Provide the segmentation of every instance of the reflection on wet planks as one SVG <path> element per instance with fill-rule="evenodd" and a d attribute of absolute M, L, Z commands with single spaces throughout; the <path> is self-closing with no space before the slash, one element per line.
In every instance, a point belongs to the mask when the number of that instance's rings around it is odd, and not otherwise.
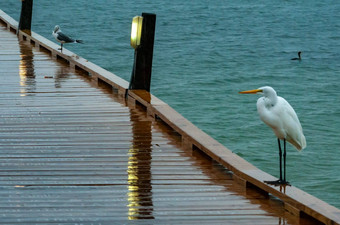
<path fill-rule="evenodd" d="M 0 54 L 0 74 L 2 82 L 0 86 L 0 104 L 2 108 L 0 119 L 0 221 L 4 223 L 23 223 L 27 224 L 46 223 L 71 224 L 75 223 L 90 224 L 96 223 L 109 224 L 124 224 L 130 220 L 141 221 L 150 224 L 175 223 L 232 224 L 296 224 L 303 223 L 284 211 L 281 201 L 259 194 L 256 190 L 246 189 L 233 180 L 229 171 L 197 151 L 188 151 L 182 148 L 181 138 L 167 126 L 151 117 L 138 106 L 127 105 L 124 100 L 102 85 L 94 83 L 80 72 L 69 68 L 65 63 L 52 60 L 50 55 L 38 51 L 25 42 L 18 42 L 16 36 L 0 27 L 0 43 L 2 47 Z"/>

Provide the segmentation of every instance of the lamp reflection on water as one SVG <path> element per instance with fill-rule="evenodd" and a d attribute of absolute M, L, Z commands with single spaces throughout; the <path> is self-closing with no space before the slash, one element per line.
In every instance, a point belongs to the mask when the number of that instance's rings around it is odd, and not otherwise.
<path fill-rule="evenodd" d="M 152 152 L 151 145 L 152 140 L 151 127 L 151 121 L 137 122 L 133 117 L 133 110 L 130 110 L 131 119 L 132 123 L 133 139 L 133 144 L 128 152 L 129 157 L 128 160 L 128 189 L 127 198 L 128 218 L 129 220 L 146 219 L 154 219 L 153 214 L 152 190 L 151 177 L 152 179 L 151 170 L 151 150 Z"/>

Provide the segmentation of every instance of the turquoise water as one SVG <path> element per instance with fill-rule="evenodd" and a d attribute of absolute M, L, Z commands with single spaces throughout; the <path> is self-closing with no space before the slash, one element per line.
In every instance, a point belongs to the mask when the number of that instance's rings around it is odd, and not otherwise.
<path fill-rule="evenodd" d="M 277 143 L 274 134 L 259 120 L 256 110 L 256 95 L 239 95 L 238 91 L 252 89 L 267 85 L 274 87 L 279 95 L 287 99 L 295 109 L 300 119 L 307 141 L 307 148 L 301 152 L 297 152 L 290 144 L 288 148 L 288 180 L 294 185 L 340 208 L 340 133 L 340 1 L 327 0 L 323 1 L 311 0 L 293 1 L 289 0 L 259 1 L 244 0 L 238 1 L 205 1 L 201 0 L 191 1 L 140 1 L 129 2 L 114 0 L 87 1 L 83 0 L 59 0 L 57 4 L 50 1 L 34 0 L 33 30 L 49 39 L 54 41 L 51 32 L 55 25 L 59 24 L 64 32 L 75 38 L 84 40 L 85 45 L 66 45 L 66 48 L 128 80 L 130 79 L 134 53 L 129 42 L 132 17 L 143 12 L 156 13 L 157 19 L 152 82 L 152 93 L 166 102 L 196 125 L 233 151 L 263 170 L 275 176 L 278 174 Z M 0 8 L 17 20 L 19 20 L 21 1 L 0 1 Z M 302 61 L 291 61 L 290 58 L 296 57 L 298 51 L 302 51 Z"/>

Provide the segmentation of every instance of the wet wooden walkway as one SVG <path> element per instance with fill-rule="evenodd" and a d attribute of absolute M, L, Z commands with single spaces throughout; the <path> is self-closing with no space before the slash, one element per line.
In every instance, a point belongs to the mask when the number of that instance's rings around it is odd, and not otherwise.
<path fill-rule="evenodd" d="M 7 223 L 83 223 L 102 222 L 124 224 L 129 220 L 150 219 L 146 224 L 167 222 L 172 223 L 219 223 L 223 222 L 253 224 L 254 220 L 261 224 L 278 224 L 280 220 L 289 220 L 285 217 L 281 202 L 264 198 L 255 193 L 245 193 L 240 186 L 235 183 L 226 169 L 197 154 L 183 150 L 176 134 L 160 123 L 147 116 L 142 109 L 127 106 L 124 101 L 106 89 L 94 85 L 80 73 L 72 72 L 69 67 L 52 59 L 47 53 L 36 51 L 28 42 L 19 42 L 15 35 L 0 27 L 0 80 L 0 103 L 1 107 L 0 122 L 0 222 Z"/>
<path fill-rule="evenodd" d="M 285 210 L 284 202 L 254 187 L 245 186 L 242 180 L 238 182 L 233 173 L 195 148 L 187 148 L 182 136 L 156 117 L 151 115 L 145 108 L 123 98 L 119 91 L 115 91 L 99 80 L 89 77 L 87 73 L 70 65 L 57 57 L 35 47 L 28 41 L 20 41 L 14 33 L 9 31 L 5 24 L 0 25 L 0 165 L 0 223 L 9 224 L 199 224 L 315 224 L 315 221 L 295 215 Z"/>

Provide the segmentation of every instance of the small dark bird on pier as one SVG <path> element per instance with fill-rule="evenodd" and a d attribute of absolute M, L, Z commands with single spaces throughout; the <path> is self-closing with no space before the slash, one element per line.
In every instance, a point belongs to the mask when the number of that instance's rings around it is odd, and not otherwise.
<path fill-rule="evenodd" d="M 290 59 L 293 60 L 301 60 L 301 51 L 299 51 L 298 54 L 298 58 L 295 58 L 297 57 Z"/>
<path fill-rule="evenodd" d="M 64 42 L 65 43 L 83 43 L 83 41 L 81 40 L 76 40 L 71 38 L 63 33 L 60 28 L 59 25 L 56 25 L 53 32 L 52 33 L 52 34 L 55 38 L 57 41 L 61 43 L 61 48 L 58 50 L 62 50 L 60 51 L 62 52 Z"/>
<path fill-rule="evenodd" d="M 267 86 L 252 90 L 239 92 L 242 94 L 262 94 L 263 96 L 258 99 L 257 104 L 257 109 L 261 120 L 266 124 L 273 129 L 273 131 L 277 137 L 279 149 L 280 179 L 276 181 L 263 181 L 266 183 L 274 185 L 289 185 L 289 183 L 286 179 L 286 141 L 293 145 L 297 150 L 303 150 L 306 146 L 306 141 L 301 125 L 297 116 L 294 110 L 290 104 L 283 98 L 277 95 L 276 91 L 272 87 Z M 283 140 L 284 144 L 283 155 L 282 152 L 280 140 Z M 282 174 L 282 155 L 283 157 L 283 177 Z"/>

